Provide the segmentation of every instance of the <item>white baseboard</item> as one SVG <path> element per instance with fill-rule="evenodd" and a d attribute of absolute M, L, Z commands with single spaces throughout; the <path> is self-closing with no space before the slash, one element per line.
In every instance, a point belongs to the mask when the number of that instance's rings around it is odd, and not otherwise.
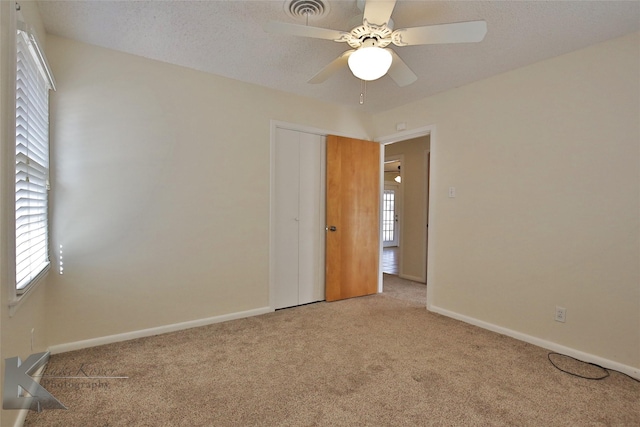
<path fill-rule="evenodd" d="M 559 353 L 570 356 L 582 361 L 599 365 L 605 368 L 621 372 L 639 380 L 640 378 L 640 368 L 626 365 L 565 346 L 516 331 L 483 321 L 438 307 L 432 305 L 428 305 L 428 310 L 467 323 L 504 335 Z"/>
<path fill-rule="evenodd" d="M 408 280 L 421 283 L 425 283 L 425 282 L 424 278 L 416 276 L 401 274 L 399 274 L 399 277 L 402 279 Z"/>
<path fill-rule="evenodd" d="M 54 345 L 49 348 L 50 354 L 55 354 L 87 348 L 139 338 L 152 336 L 197 327 L 243 318 L 255 316 L 268 313 L 274 310 L 269 307 L 263 307 L 261 308 L 218 316 L 190 321 L 146 329 L 84 340 L 69 343 Z"/>

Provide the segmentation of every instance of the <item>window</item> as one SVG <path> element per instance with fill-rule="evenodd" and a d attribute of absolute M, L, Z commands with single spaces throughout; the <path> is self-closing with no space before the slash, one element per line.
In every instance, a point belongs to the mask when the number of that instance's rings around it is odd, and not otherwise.
<path fill-rule="evenodd" d="M 396 239 L 395 238 L 396 233 L 395 226 L 396 219 L 395 204 L 395 190 L 391 189 L 385 189 L 383 193 L 383 241 L 385 242 L 395 243 Z"/>
<path fill-rule="evenodd" d="M 49 264 L 48 247 L 48 201 L 49 155 L 49 113 L 48 102 L 49 90 L 54 88 L 53 80 L 44 56 L 33 32 L 27 30 L 25 25 L 19 21 L 16 40 L 17 65 L 16 72 L 16 131 L 15 198 L 16 294 L 22 294 L 29 284 L 47 269 Z"/>

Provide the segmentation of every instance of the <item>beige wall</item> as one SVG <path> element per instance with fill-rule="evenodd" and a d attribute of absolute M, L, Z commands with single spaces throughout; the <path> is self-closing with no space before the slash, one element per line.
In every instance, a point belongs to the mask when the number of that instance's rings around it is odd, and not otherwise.
<path fill-rule="evenodd" d="M 434 184 L 430 238 L 435 238 L 433 281 L 428 282 L 433 307 L 631 366 L 640 369 L 640 182 L 639 178 L 640 104 L 639 33 L 607 42 L 465 86 L 374 116 L 377 135 L 393 135 L 396 122 L 405 122 L 413 128 L 435 125 L 431 143 L 432 177 Z M 556 304 L 567 309 L 567 320 L 564 324 L 553 321 Z M 447 198 L 447 187 L 456 186 L 457 198 Z"/>
<path fill-rule="evenodd" d="M 401 223 L 399 276 L 408 279 L 421 282 L 426 282 L 426 239 L 427 217 L 427 195 L 428 197 L 426 155 L 429 150 L 429 136 L 425 136 L 391 144 L 385 145 L 385 158 L 387 159 L 391 156 L 403 156 L 401 192 Z"/>
<path fill-rule="evenodd" d="M 48 338 L 54 345 L 267 307 L 269 303 L 269 217 L 270 119 L 290 122 L 366 138 L 369 117 L 351 110 L 172 65 L 50 36 L 48 54 L 59 87 L 52 101 L 53 181 L 53 247 L 64 246 L 65 275 L 56 275 L 47 295 Z"/>
<path fill-rule="evenodd" d="M 400 175 L 399 174 L 398 172 L 384 172 L 384 181 L 387 182 L 395 183 L 395 178 Z"/>
<path fill-rule="evenodd" d="M 10 203 L 2 203 L 0 213 L 0 239 L 3 243 L 0 249 L 0 274 L 3 288 L 0 293 L 0 388 L 4 383 L 5 358 L 16 357 L 25 359 L 32 353 L 46 350 L 48 343 L 46 334 L 45 299 L 49 276 L 39 282 L 39 286 L 25 297 L 13 315 L 9 311 L 9 303 L 13 296 L 11 287 L 15 286 L 14 248 L 4 243 L 14 240 L 13 217 L 16 208 Z M 3 143 L 0 147 L 0 190 L 3 201 L 14 200 L 15 164 L 15 25 L 16 14 L 13 1 L 0 1 L 0 139 Z M 46 38 L 35 2 L 20 2 L 22 18 L 33 27 L 41 43 L 45 44 Z M 12 426 L 20 413 L 16 410 L 2 410 L 0 425 Z M 32 347 L 32 329 L 34 330 Z"/>

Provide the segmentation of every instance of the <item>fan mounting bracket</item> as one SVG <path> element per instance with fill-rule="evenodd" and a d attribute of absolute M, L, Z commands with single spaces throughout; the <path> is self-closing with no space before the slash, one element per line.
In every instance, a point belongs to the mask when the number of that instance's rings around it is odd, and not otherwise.
<path fill-rule="evenodd" d="M 392 42 L 391 37 L 393 32 L 386 24 L 381 26 L 371 24 L 364 20 L 363 25 L 353 28 L 350 32 L 351 37 L 347 41 L 350 46 L 355 49 L 362 47 L 365 41 L 369 39 L 373 39 L 376 40 L 376 46 L 382 48 L 386 47 Z"/>

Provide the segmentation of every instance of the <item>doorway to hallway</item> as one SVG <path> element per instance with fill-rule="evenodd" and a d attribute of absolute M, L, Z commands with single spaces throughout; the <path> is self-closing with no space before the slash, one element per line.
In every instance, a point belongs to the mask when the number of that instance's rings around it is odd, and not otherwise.
<path fill-rule="evenodd" d="M 407 139 L 401 139 L 384 144 L 384 185 L 382 189 L 383 203 L 381 209 L 384 220 L 381 225 L 381 232 L 384 242 L 381 254 L 381 259 L 387 259 L 387 267 L 401 278 L 421 283 L 426 283 L 428 234 L 427 229 L 428 219 L 430 134 L 422 135 Z M 384 251 L 388 247 L 398 246 L 397 251 Z M 397 232 L 397 243 L 393 241 L 392 232 Z M 392 198 L 394 206 L 395 213 L 392 212 L 391 203 Z M 397 270 L 395 267 L 393 261 L 397 261 Z M 391 191 L 391 186 L 395 187 L 395 191 Z M 382 272 L 387 273 L 383 267 Z"/>

